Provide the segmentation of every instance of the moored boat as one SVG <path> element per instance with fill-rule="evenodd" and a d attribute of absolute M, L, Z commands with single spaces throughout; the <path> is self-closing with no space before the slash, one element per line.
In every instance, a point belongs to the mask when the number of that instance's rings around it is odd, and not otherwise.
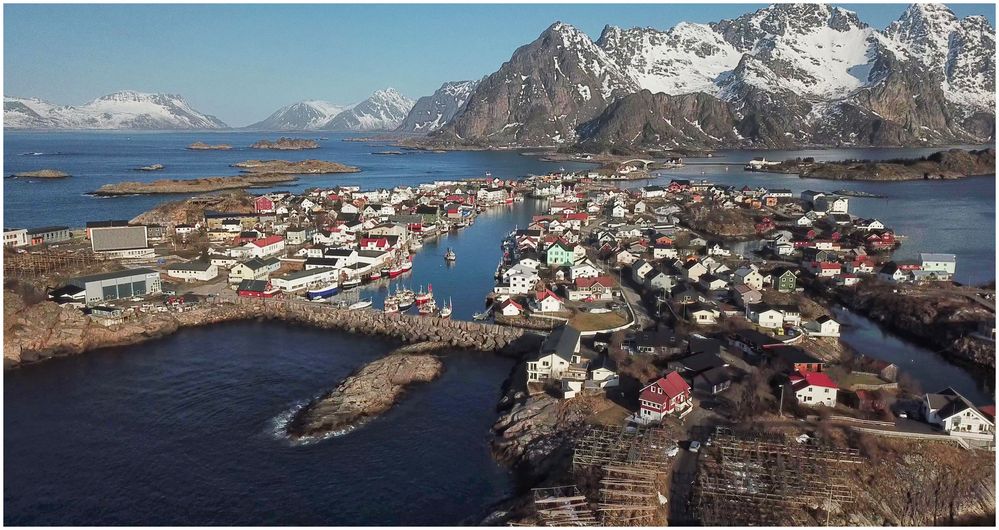
<path fill-rule="evenodd" d="M 412 262 L 410 261 L 404 261 L 401 265 L 401 269 L 402 273 L 404 273 L 410 271 L 413 267 Z"/>
<path fill-rule="evenodd" d="M 444 259 L 448 261 L 455 261 L 456 259 L 456 254 L 453 250 L 453 249 L 449 247 L 444 255 Z"/>
<path fill-rule="evenodd" d="M 344 281 L 340 286 L 344 289 L 350 289 L 358 286 L 362 283 L 360 278 L 352 278 Z"/>
<path fill-rule="evenodd" d="M 400 306 L 398 300 L 395 296 L 389 296 L 384 300 L 384 304 L 383 311 L 386 313 L 396 313 L 400 312 Z"/>
<path fill-rule="evenodd" d="M 393 265 L 388 271 L 388 278 L 395 278 L 402 274 L 405 271 L 401 267 L 397 265 Z"/>
<path fill-rule="evenodd" d="M 363 299 L 365 300 L 360 300 L 349 305 L 347 309 L 353 310 L 362 309 L 366 308 L 371 307 L 373 303 L 371 299 Z"/>
<path fill-rule="evenodd" d="M 374 271 L 376 272 L 371 273 L 369 277 L 368 277 L 370 281 L 375 281 L 381 279 L 382 275 L 379 271 Z"/>
<path fill-rule="evenodd" d="M 422 292 L 422 287 L 420 292 L 416 294 L 414 299 L 417 306 L 421 306 L 433 300 L 433 296 L 432 285 L 428 285 L 428 292 Z"/>
<path fill-rule="evenodd" d="M 451 317 L 453 309 L 450 299 L 447 305 L 440 308 L 439 313 L 439 317 L 443 319 L 447 319 Z"/>
<path fill-rule="evenodd" d="M 339 285 L 336 281 L 331 283 L 307 290 L 306 296 L 310 300 L 314 300 L 327 298 L 333 296 L 339 292 Z"/>
<path fill-rule="evenodd" d="M 436 312 L 437 308 L 435 301 L 431 298 L 419 306 L 418 311 L 420 315 L 425 316 L 433 315 Z"/>

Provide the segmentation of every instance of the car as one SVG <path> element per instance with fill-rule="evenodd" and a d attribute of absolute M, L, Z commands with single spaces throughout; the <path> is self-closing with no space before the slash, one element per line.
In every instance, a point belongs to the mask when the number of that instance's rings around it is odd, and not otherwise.
<path fill-rule="evenodd" d="M 689 447 L 689 451 L 694 453 L 698 452 L 701 446 L 700 442 L 695 440 L 695 441 L 690 442 Z"/>
<path fill-rule="evenodd" d="M 676 457 L 679 452 L 679 447 L 675 445 L 668 449 L 666 453 L 668 457 Z"/>

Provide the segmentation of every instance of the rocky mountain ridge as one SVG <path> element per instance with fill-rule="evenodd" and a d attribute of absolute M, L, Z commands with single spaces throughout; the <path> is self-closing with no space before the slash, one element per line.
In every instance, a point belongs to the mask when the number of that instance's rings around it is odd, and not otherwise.
<path fill-rule="evenodd" d="M 995 32 L 983 16 L 959 19 L 945 5 L 914 4 L 884 31 L 870 27 L 851 11 L 822 4 L 777 4 L 739 17 L 710 24 L 681 23 L 667 31 L 650 28 L 621 29 L 608 25 L 596 41 L 564 23 L 553 24 L 535 41 L 516 50 L 510 60 L 476 87 L 464 109 L 433 137 L 440 144 L 551 146 L 630 149 L 690 147 L 785 147 L 805 145 L 923 145 L 991 142 L 995 136 Z"/>
<path fill-rule="evenodd" d="M 431 95 L 419 98 L 406 117 L 395 132 L 418 133 L 426 133 L 436 131 L 453 118 L 467 102 L 469 96 L 477 85 L 479 81 L 455 81 L 445 83 Z"/>
<path fill-rule="evenodd" d="M 21 129 L 130 129 L 153 130 L 191 129 L 214 129 L 227 128 L 226 124 L 214 116 L 202 113 L 192 108 L 179 94 L 152 94 L 125 90 L 106 95 L 80 106 L 58 105 L 36 98 L 4 97 L 4 128 Z"/>

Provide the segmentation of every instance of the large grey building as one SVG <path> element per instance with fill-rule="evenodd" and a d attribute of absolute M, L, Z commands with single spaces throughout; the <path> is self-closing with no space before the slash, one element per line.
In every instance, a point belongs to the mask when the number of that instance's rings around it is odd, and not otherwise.
<path fill-rule="evenodd" d="M 94 252 L 100 252 L 126 250 L 140 249 L 148 247 L 147 229 L 146 226 L 116 226 L 114 227 L 95 227 L 90 229 L 90 234 L 92 242 L 92 248 Z"/>
<path fill-rule="evenodd" d="M 105 301 L 160 293 L 162 288 L 160 276 L 157 271 L 147 268 L 138 268 L 75 278 L 70 283 L 84 289 L 85 293 L 85 301 L 88 305 L 97 304 Z"/>

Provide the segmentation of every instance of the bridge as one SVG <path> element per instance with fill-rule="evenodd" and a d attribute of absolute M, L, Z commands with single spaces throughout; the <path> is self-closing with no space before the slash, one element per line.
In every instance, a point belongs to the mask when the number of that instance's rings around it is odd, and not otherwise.
<path fill-rule="evenodd" d="M 648 169 L 650 165 L 654 163 L 654 160 L 642 159 L 635 158 L 635 159 L 628 160 L 619 164 L 622 166 L 631 164 L 635 165 L 636 164 L 641 164 L 644 169 Z"/>

